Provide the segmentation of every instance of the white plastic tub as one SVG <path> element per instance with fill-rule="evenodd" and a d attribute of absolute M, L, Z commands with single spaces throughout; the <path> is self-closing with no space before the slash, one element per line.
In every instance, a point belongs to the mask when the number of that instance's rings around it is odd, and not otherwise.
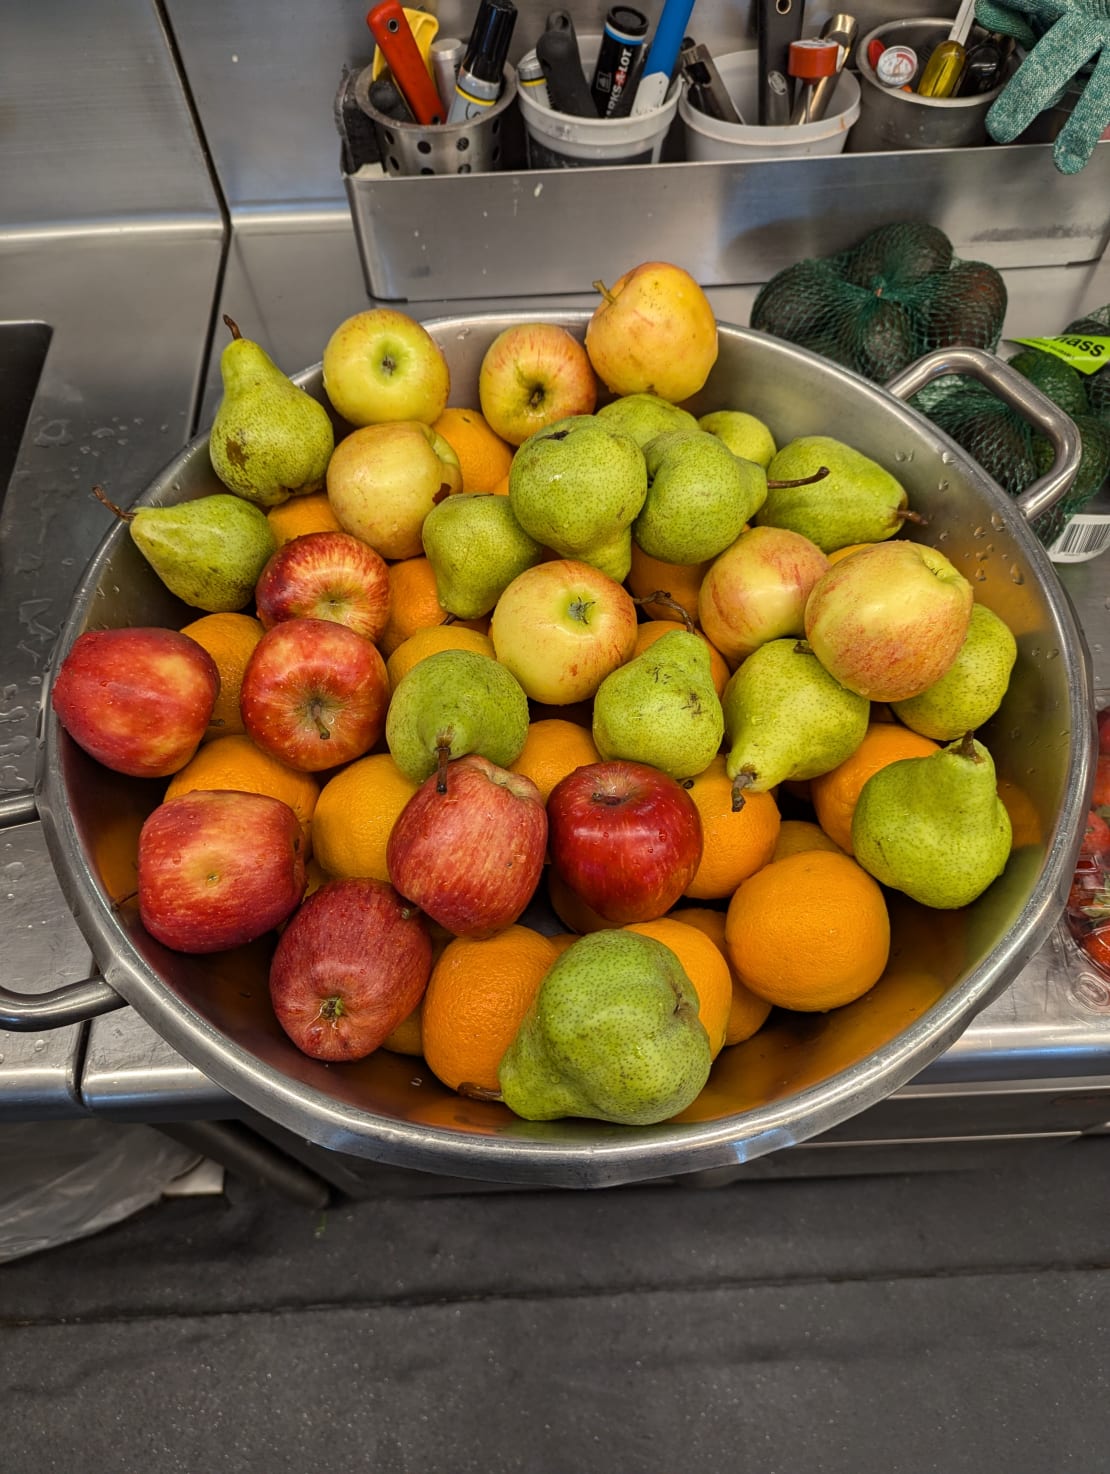
<path fill-rule="evenodd" d="M 691 161 L 750 160 L 837 154 L 844 150 L 849 131 L 859 117 L 861 100 L 859 83 L 849 71 L 841 72 L 825 118 L 812 123 L 775 127 L 758 125 L 758 53 L 754 49 L 716 57 L 716 65 L 724 84 L 742 117 L 753 121 L 738 125 L 722 122 L 692 107 L 684 90 L 678 106 L 685 133 L 685 157 Z"/>

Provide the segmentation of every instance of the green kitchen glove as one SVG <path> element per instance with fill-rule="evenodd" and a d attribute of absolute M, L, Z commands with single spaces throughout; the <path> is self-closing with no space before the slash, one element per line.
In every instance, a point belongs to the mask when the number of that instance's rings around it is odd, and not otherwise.
<path fill-rule="evenodd" d="M 1110 0 L 986 0 L 976 0 L 976 21 L 990 31 L 1015 37 L 1028 54 L 989 110 L 985 126 L 997 143 L 1011 143 L 1041 112 L 1055 104 L 1073 79 L 1086 80 L 1074 109 L 1055 141 L 1053 155 L 1058 171 L 1071 175 L 1083 168 L 1104 130 L 1110 125 Z"/>

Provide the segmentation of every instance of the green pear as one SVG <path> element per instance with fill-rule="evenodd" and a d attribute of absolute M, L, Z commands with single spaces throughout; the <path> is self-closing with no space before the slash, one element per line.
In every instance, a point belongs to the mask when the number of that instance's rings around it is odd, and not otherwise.
<path fill-rule="evenodd" d="M 131 514 L 123 514 L 129 522 L 131 538 L 166 587 L 188 605 L 210 612 L 232 612 L 241 610 L 249 603 L 264 565 L 278 546 L 267 518 L 259 508 L 235 495 L 218 493 L 166 507 L 144 507 Z"/>
<path fill-rule="evenodd" d="M 954 662 L 940 679 L 916 696 L 891 704 L 898 719 L 917 733 L 945 743 L 983 725 L 998 709 L 1006 693 L 1017 653 L 1016 641 L 1007 624 L 985 606 L 976 603 L 972 609 L 967 634 Z"/>
<path fill-rule="evenodd" d="M 632 437 L 611 429 L 595 416 L 575 416 L 539 431 L 522 444 L 514 456 L 510 473 L 509 501 L 518 523 L 530 537 L 564 557 L 596 566 L 620 583 L 628 575 L 631 559 L 631 539 L 626 534 L 642 505 L 647 491 L 647 473 L 642 452 Z"/>
<path fill-rule="evenodd" d="M 671 429 L 694 430 L 698 423 L 690 413 L 656 395 L 644 392 L 621 396 L 597 411 L 597 417 L 611 429 L 627 434 L 643 449 L 657 435 Z"/>
<path fill-rule="evenodd" d="M 755 416 L 745 412 L 733 410 L 718 410 L 702 416 L 697 422 L 700 428 L 717 436 L 736 456 L 753 462 L 766 470 L 777 453 L 777 447 L 772 433 L 767 425 Z"/>
<path fill-rule="evenodd" d="M 447 497 L 431 508 L 422 525 L 422 543 L 435 575 L 438 602 L 449 612 L 462 619 L 475 619 L 489 612 L 510 582 L 526 569 L 541 561 L 542 547 L 520 528 L 507 497 L 483 494 L 455 494 Z"/>
<path fill-rule="evenodd" d="M 633 525 L 633 537 L 641 549 L 651 557 L 675 564 L 692 564 L 711 560 L 733 543 L 768 493 L 766 475 L 761 467 L 733 455 L 720 439 L 705 430 L 667 431 L 650 442 L 645 451 L 649 485 L 643 507 Z"/>
<path fill-rule="evenodd" d="M 242 337 L 232 319 L 223 317 L 233 336 L 219 360 L 224 392 L 209 434 L 209 453 L 215 473 L 230 491 L 264 508 L 280 504 L 292 496 L 321 491 L 334 445 L 332 421 L 324 407 L 282 373 L 258 344 Z"/>
<path fill-rule="evenodd" d="M 712 678 L 708 644 L 698 635 L 676 627 L 675 631 L 662 636 L 638 656 L 606 677 L 596 692 L 593 707 L 593 740 L 602 758 L 642 762 L 655 766 L 679 781 L 702 773 L 720 750 L 724 727 L 722 709 Z"/>
<path fill-rule="evenodd" d="M 765 643 L 746 658 L 730 678 L 722 699 L 726 736 L 731 748 L 725 767 L 734 782 L 734 807 L 741 803 L 744 788 L 765 792 L 783 781 L 811 779 L 837 767 L 857 749 L 866 734 L 870 712 L 870 701 L 841 686 L 823 667 L 806 642 L 786 637 Z"/>
<path fill-rule="evenodd" d="M 691 1104 L 706 1083 L 711 1063 L 710 1041 L 699 1019 L 697 994 L 674 952 L 655 939 L 622 930 L 604 930 L 583 937 L 571 945 L 550 968 L 500 1065 L 499 1081 L 504 1102 L 518 1115 L 532 1121 L 574 1116 L 630 1125 L 647 1125 L 667 1119 Z"/>
<path fill-rule="evenodd" d="M 515 677 L 495 659 L 470 651 L 449 649 L 427 656 L 402 677 L 392 694 L 386 719 L 386 743 L 397 765 L 413 782 L 421 783 L 438 768 L 442 772 L 448 761 L 474 751 L 500 767 L 510 767 L 523 749 L 529 718 L 527 699 Z"/>
<path fill-rule="evenodd" d="M 795 439 L 777 453 L 767 469 L 771 483 L 811 478 L 820 467 L 828 468 L 828 476 L 804 485 L 769 487 L 767 497 L 753 520 L 758 525 L 786 528 L 809 538 L 826 554 L 851 544 L 878 542 L 897 534 L 907 517 L 907 493 L 900 482 L 876 462 L 851 447 L 828 436 L 814 435 Z"/>
<path fill-rule="evenodd" d="M 1013 837 L 1009 815 L 997 794 L 995 768 L 989 751 L 970 734 L 926 757 L 903 759 L 878 770 L 863 786 L 852 817 L 852 843 L 857 862 L 882 884 L 903 892 L 919 903 L 939 910 L 968 906 L 1004 871 L 1010 852 Z"/>

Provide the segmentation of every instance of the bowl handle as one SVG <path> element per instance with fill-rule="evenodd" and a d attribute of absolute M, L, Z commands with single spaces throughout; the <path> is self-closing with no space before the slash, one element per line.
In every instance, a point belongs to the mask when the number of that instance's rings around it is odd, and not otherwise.
<path fill-rule="evenodd" d="M 1027 520 L 1033 522 L 1052 507 L 1069 489 L 1079 469 L 1082 447 L 1078 430 L 1072 420 L 1027 379 L 998 357 L 986 351 L 966 346 L 955 346 L 936 350 L 925 355 L 886 383 L 885 390 L 904 401 L 931 382 L 950 373 L 975 377 L 1052 442 L 1055 452 L 1053 464 L 1047 473 L 1034 481 L 1014 501 Z"/>
<path fill-rule="evenodd" d="M 19 993 L 5 987 L 0 987 L 0 1029 L 23 1032 L 51 1029 L 86 1021 L 125 1005 L 126 1000 L 102 977 L 93 977 L 77 982 L 69 983 L 44 993 L 35 995 Z"/>

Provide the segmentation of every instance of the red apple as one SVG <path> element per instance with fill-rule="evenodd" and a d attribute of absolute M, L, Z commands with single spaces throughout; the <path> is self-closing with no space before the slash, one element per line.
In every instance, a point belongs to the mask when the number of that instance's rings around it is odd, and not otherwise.
<path fill-rule="evenodd" d="M 828 558 L 809 538 L 785 529 L 757 526 L 743 533 L 714 560 L 703 578 L 698 595 L 698 619 L 708 639 L 734 667 L 762 644 L 774 639 L 804 633 L 804 608 L 814 584 L 830 567 Z"/>
<path fill-rule="evenodd" d="M 697 807 L 684 788 L 670 776 L 646 764 L 612 760 L 579 768 L 558 782 L 548 800 L 550 862 L 572 891 L 600 916 L 617 925 L 655 919 L 666 913 L 689 888 L 702 856 L 702 830 Z"/>
<path fill-rule="evenodd" d="M 940 679 L 952 664 L 966 639 L 974 600 L 971 586 L 943 554 L 930 547 L 900 539 L 868 546 L 832 566 L 813 587 L 805 609 L 805 637 L 826 670 L 847 689 L 876 702 L 896 702 L 916 696 Z"/>
<path fill-rule="evenodd" d="M 275 625 L 262 636 L 249 658 L 242 681 L 240 707 L 247 733 L 257 745 L 293 768 L 313 773 L 343 764 L 366 753 L 382 734 L 389 697 L 389 684 L 384 661 L 374 644 L 344 626 L 325 619 L 294 618 Z"/>
<path fill-rule="evenodd" d="M 324 348 L 322 368 L 325 391 L 337 412 L 357 427 L 384 422 L 414 420 L 430 424 L 438 418 L 447 402 L 450 382 L 448 365 L 441 349 L 422 324 L 396 309 L 381 307 L 361 311 L 338 325 Z"/>
<path fill-rule="evenodd" d="M 387 865 L 393 885 L 431 918 L 457 936 L 486 937 L 514 923 L 532 897 L 541 876 L 547 844 L 547 821 L 541 792 L 529 778 L 502 769 L 478 754 L 467 754 L 426 779 L 396 820 L 387 843 Z"/>
<path fill-rule="evenodd" d="M 550 705 L 564 705 L 591 698 L 605 677 L 634 655 L 637 630 L 636 605 L 623 587 L 596 568 L 574 560 L 559 559 L 541 563 L 517 576 L 502 593 L 494 609 L 489 632 L 498 660 L 510 670 L 531 699 Z"/>
<path fill-rule="evenodd" d="M 419 912 L 388 884 L 371 878 L 348 878 L 327 882 L 305 900 L 282 934 L 271 963 L 269 986 L 274 1010 L 283 1029 L 302 1052 L 327 1061 L 357 1060 L 375 1050 L 418 1005 L 426 987 L 432 966 L 432 944 Z"/>
<path fill-rule="evenodd" d="M 138 900 L 140 917 L 146 930 L 161 943 L 180 952 L 201 954 L 225 950 L 255 939 L 284 921 L 300 902 L 306 884 L 302 825 L 291 808 L 275 798 L 246 792 L 195 790 L 164 802 L 148 816 L 140 832 L 138 847 Z"/>
<path fill-rule="evenodd" d="M 77 638 L 54 677 L 51 702 L 60 723 L 78 745 L 106 767 L 131 776 L 157 778 L 172 775 L 190 761 L 207 729 L 219 690 L 219 672 L 209 652 L 188 636 L 159 626 L 86 631 Z"/>
<path fill-rule="evenodd" d="M 1099 711 L 1097 715 L 1099 755 L 1110 756 L 1110 706 Z"/>
<path fill-rule="evenodd" d="M 255 589 L 258 616 L 265 629 L 292 618 L 304 617 L 331 620 L 376 643 L 388 623 L 390 595 L 388 568 L 381 556 L 364 541 L 344 532 L 321 531 L 292 539 L 281 546 L 265 564 Z"/>
<path fill-rule="evenodd" d="M 524 323 L 505 328 L 492 342 L 484 355 L 479 372 L 479 397 L 482 414 L 496 434 L 513 445 L 520 445 L 534 432 L 569 416 L 594 412 L 598 385 L 584 346 L 564 328 L 554 323 Z"/>
<path fill-rule="evenodd" d="M 595 284 L 603 297 L 587 327 L 585 342 L 591 364 L 607 387 L 620 396 L 647 391 L 676 404 L 702 389 L 718 356 L 718 336 L 714 311 L 700 285 L 683 268 L 664 262 L 647 262 L 622 275 L 609 290 L 601 282 Z"/>

